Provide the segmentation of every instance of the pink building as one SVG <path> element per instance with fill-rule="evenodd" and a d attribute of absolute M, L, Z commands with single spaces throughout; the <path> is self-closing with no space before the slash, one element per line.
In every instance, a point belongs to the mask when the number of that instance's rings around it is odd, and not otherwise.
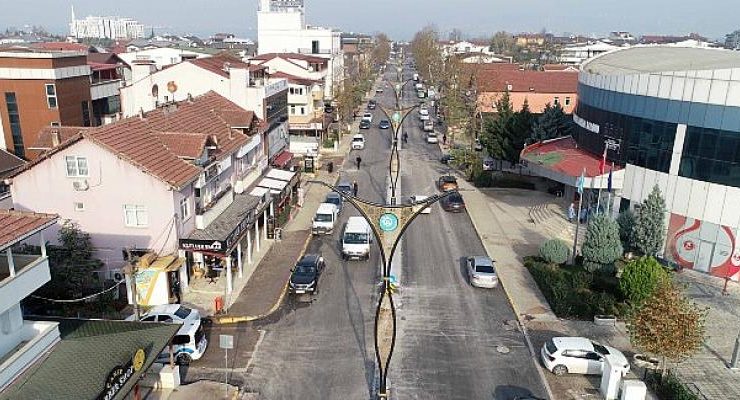
<path fill-rule="evenodd" d="M 538 114 L 542 112 L 547 104 L 560 104 L 563 108 L 565 113 L 571 114 L 575 108 L 577 97 L 578 73 L 571 71 L 542 71 L 524 70 L 509 68 L 481 68 L 476 71 L 476 80 L 478 92 L 478 109 L 484 113 L 495 113 L 495 103 L 504 93 L 508 92 L 514 110 L 520 110 L 526 99 L 532 113 Z"/>

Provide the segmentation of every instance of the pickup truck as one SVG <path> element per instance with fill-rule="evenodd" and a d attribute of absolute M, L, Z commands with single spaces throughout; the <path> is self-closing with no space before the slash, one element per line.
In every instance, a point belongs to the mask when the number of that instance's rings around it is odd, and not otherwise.
<path fill-rule="evenodd" d="M 318 286 L 320 277 L 325 265 L 324 258 L 319 254 L 306 254 L 296 263 L 295 267 L 291 270 L 291 274 L 289 282 L 289 290 L 291 294 L 297 295 L 306 293 L 317 294 L 319 290 Z"/>

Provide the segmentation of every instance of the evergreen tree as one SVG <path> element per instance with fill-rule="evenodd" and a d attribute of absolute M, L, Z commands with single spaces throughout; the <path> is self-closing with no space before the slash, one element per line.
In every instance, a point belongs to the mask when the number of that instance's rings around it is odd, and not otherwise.
<path fill-rule="evenodd" d="M 520 154 L 529 137 L 534 118 L 530 110 L 527 99 L 525 99 L 521 109 L 515 113 L 512 122 L 512 129 L 509 130 L 511 145 L 508 150 L 507 159 L 515 163 L 519 161 Z"/>
<path fill-rule="evenodd" d="M 94 251 L 89 234 L 80 230 L 78 226 L 70 221 L 65 221 L 58 234 L 59 246 L 49 246 L 49 263 L 51 275 L 51 280 L 44 288 L 42 292 L 56 298 L 76 298 L 84 296 L 87 288 L 92 287 L 92 273 L 102 267 L 102 262 L 92 256 Z"/>
<path fill-rule="evenodd" d="M 609 267 L 623 254 L 623 249 L 619 235 L 619 228 L 616 222 L 611 218 L 603 214 L 600 214 L 591 219 L 587 229 L 584 243 L 581 249 L 584 261 L 584 266 L 588 271 L 593 272 L 602 268 Z"/>
<path fill-rule="evenodd" d="M 572 128 L 569 116 L 564 111 L 559 102 L 554 105 L 547 103 L 543 112 L 534 123 L 532 127 L 532 133 L 531 137 L 536 141 L 546 140 L 564 136 L 572 135 Z"/>
<path fill-rule="evenodd" d="M 656 184 L 642 205 L 636 219 L 634 229 L 634 243 L 637 250 L 646 255 L 655 255 L 661 250 L 665 234 L 665 214 L 666 210 L 665 201 L 658 186 Z"/>
<path fill-rule="evenodd" d="M 514 115 L 508 92 L 505 92 L 503 96 L 496 101 L 496 113 L 494 118 L 486 125 L 486 129 L 484 133 L 482 143 L 486 148 L 489 154 L 494 157 L 500 159 L 507 159 L 511 153 L 512 143 L 511 143 Z"/>
<path fill-rule="evenodd" d="M 634 235 L 635 217 L 634 213 L 630 210 L 626 210 L 621 212 L 617 218 L 617 222 L 619 226 L 619 233 L 622 244 L 625 251 L 632 251 L 634 248 Z"/>

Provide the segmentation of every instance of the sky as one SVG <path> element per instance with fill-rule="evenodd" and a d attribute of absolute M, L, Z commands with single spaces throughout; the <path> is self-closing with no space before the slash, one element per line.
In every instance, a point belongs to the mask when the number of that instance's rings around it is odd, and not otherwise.
<path fill-rule="evenodd" d="M 385 32 L 394 40 L 408 40 L 420 29 L 432 23 L 443 34 L 457 27 L 468 37 L 489 36 L 500 29 L 512 32 L 538 32 L 544 29 L 555 34 L 574 33 L 589 35 L 604 35 L 617 30 L 629 31 L 635 34 L 683 34 L 697 32 L 711 38 L 721 38 L 725 34 L 740 28 L 740 20 L 736 19 L 740 7 L 737 0 L 707 0 L 696 2 L 668 0 L 532 0 L 526 1 L 492 0 L 305 0 L 308 24 L 334 27 L 344 31 L 372 33 Z M 0 0 L 0 30 L 27 25 L 41 25 L 53 33 L 67 34 L 73 4 L 78 18 L 90 15 L 118 15 L 134 18 L 148 26 L 153 26 L 156 33 L 194 34 L 204 37 L 216 32 L 230 32 L 243 37 L 256 39 L 256 10 L 258 0 L 121 0 L 117 1 L 85 0 Z"/>

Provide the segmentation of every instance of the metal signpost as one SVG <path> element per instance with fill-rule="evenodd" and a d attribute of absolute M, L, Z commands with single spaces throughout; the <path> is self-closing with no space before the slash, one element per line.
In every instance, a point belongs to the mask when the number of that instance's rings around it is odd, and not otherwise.
<path fill-rule="evenodd" d="M 220 334 L 219 337 L 219 347 L 225 350 L 225 399 L 228 399 L 228 349 L 234 349 L 234 339 L 233 335 L 228 335 Z"/>

